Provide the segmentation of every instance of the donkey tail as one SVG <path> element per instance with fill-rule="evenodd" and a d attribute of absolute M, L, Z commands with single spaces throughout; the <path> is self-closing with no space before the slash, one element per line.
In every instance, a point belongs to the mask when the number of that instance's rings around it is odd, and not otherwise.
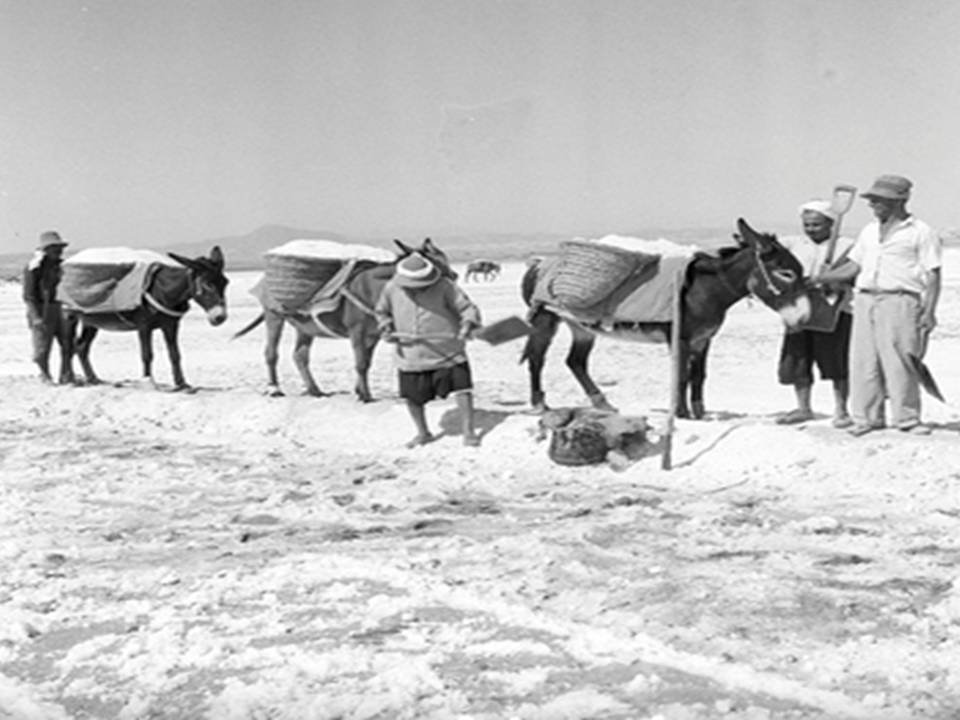
<path fill-rule="evenodd" d="M 246 326 L 234 334 L 230 339 L 236 339 L 246 334 L 263 322 L 265 318 L 265 314 L 262 311 L 259 316 Z"/>

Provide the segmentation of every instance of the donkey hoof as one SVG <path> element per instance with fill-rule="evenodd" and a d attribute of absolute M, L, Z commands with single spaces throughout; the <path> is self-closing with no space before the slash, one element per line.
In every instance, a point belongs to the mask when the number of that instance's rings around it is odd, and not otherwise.
<path fill-rule="evenodd" d="M 284 397 L 285 393 L 277 386 L 269 386 L 265 392 L 266 397 Z"/>

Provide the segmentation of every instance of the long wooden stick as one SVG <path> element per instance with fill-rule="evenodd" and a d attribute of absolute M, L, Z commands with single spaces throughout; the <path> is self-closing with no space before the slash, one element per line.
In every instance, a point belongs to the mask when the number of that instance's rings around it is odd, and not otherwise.
<path fill-rule="evenodd" d="M 681 296 L 683 280 L 683 272 L 678 272 L 675 279 L 672 313 L 672 319 L 670 352 L 670 388 L 671 394 L 668 414 L 663 435 L 662 469 L 669 471 L 672 467 L 672 443 L 674 431 L 675 419 L 679 402 L 681 367 L 681 350 L 680 346 L 681 330 Z"/>

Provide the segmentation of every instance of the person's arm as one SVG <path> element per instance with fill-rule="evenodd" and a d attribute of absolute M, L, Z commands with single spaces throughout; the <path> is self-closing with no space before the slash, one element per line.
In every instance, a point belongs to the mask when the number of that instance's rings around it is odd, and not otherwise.
<path fill-rule="evenodd" d="M 374 309 L 374 313 L 377 323 L 378 331 L 383 339 L 388 340 L 395 330 L 389 295 L 385 288 L 383 292 L 381 292 Z"/>
<path fill-rule="evenodd" d="M 460 328 L 458 336 L 461 340 L 467 340 L 474 329 L 479 328 L 482 324 L 479 308 L 459 286 L 451 282 L 450 285 L 453 289 L 452 297 L 453 305 L 460 317 Z"/>
<path fill-rule="evenodd" d="M 920 321 L 920 331 L 924 336 L 928 335 L 937 325 L 936 316 L 936 310 L 941 290 L 941 270 L 939 267 L 929 271 L 928 275 L 926 288 L 923 297 Z"/>
<path fill-rule="evenodd" d="M 43 304 L 39 286 L 39 268 L 34 268 L 28 265 L 24 268 L 22 285 L 23 289 L 23 299 L 27 308 L 28 321 L 32 327 L 42 322 L 42 308 Z"/>
<path fill-rule="evenodd" d="M 854 260 L 847 259 L 838 266 L 820 271 L 813 279 L 817 283 L 827 285 L 836 285 L 851 284 L 859 273 L 861 268 Z"/>
<path fill-rule="evenodd" d="M 920 239 L 919 254 L 919 262 L 926 272 L 926 281 L 922 302 L 921 315 L 919 325 L 922 339 L 922 346 L 925 350 L 927 337 L 936 326 L 936 310 L 941 292 L 942 282 L 941 266 L 942 262 L 942 242 L 939 235 L 931 228 L 926 225 Z"/>

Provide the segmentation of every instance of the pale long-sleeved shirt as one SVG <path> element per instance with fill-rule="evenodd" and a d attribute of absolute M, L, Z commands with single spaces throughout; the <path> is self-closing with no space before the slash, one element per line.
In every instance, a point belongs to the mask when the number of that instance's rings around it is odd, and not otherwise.
<path fill-rule="evenodd" d="M 467 361 L 464 341 L 458 337 L 463 331 L 482 325 L 479 309 L 456 284 L 445 278 L 425 288 L 409 289 L 402 287 L 392 280 L 385 286 L 375 308 L 380 333 L 392 333 L 397 337 L 396 356 L 398 370 L 406 371 L 424 371 L 453 366 Z"/>

